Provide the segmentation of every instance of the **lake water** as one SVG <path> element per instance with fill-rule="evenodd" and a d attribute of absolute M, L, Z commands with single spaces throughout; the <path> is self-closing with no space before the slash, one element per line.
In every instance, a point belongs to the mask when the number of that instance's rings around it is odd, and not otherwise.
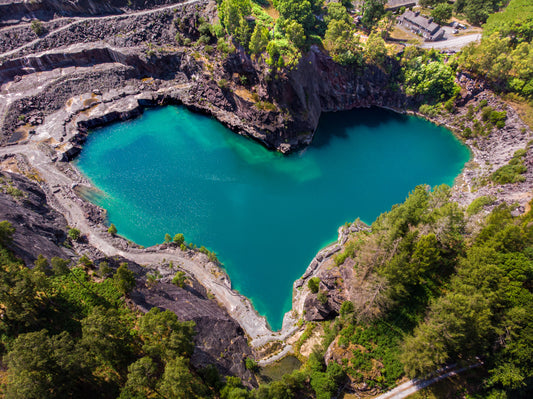
<path fill-rule="evenodd" d="M 400 115 L 381 109 L 364 109 L 323 115 L 313 144 L 304 151 L 287 156 L 268 151 L 261 145 L 233 133 L 214 120 L 191 112 L 182 107 L 169 106 L 148 111 L 136 120 L 111 125 L 95 131 L 90 135 L 78 160 L 78 166 L 104 194 L 95 201 L 108 211 L 109 221 L 115 224 L 120 234 L 144 247 L 163 242 L 165 234 L 183 233 L 188 241 L 215 251 L 224 265 L 236 289 L 251 299 L 259 313 L 265 315 L 273 329 L 280 329 L 283 315 L 291 307 L 292 283 L 301 276 L 314 256 L 322 247 L 336 239 L 338 227 L 357 218 L 369 223 L 396 203 L 403 201 L 417 184 L 451 184 L 469 158 L 469 151 L 445 129 L 418 118 Z"/>

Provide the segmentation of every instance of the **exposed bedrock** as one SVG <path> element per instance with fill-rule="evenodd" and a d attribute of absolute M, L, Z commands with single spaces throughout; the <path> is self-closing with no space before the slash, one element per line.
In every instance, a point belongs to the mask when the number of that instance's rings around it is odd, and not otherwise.
<path fill-rule="evenodd" d="M 0 84 L 13 80 L 15 77 L 59 68 L 88 66 L 107 63 L 119 63 L 134 68 L 136 77 L 151 76 L 166 78 L 174 78 L 177 71 L 183 70 L 181 64 L 182 52 L 151 59 L 140 56 L 138 52 L 122 49 L 118 50 L 105 45 L 95 44 L 89 47 L 80 43 L 61 50 L 51 50 L 35 55 L 5 61 L 0 68 Z"/>
<path fill-rule="evenodd" d="M 72 255 L 72 251 L 61 246 L 66 239 L 67 224 L 65 218 L 49 206 L 44 192 L 37 184 L 21 175 L 0 171 L 0 221 L 7 220 L 16 228 L 10 248 L 20 258 L 27 264 L 33 264 L 38 255 L 42 254 L 49 259 L 55 256 L 66 258 Z"/>
<path fill-rule="evenodd" d="M 59 15 L 62 16 L 76 16 L 108 14 L 120 14 L 127 10 L 143 9 L 155 7 L 167 4 L 179 3 L 179 0 L 71 0 L 38 0 L 28 1 L 18 0 L 14 1 L 0 0 L 0 27 L 3 25 L 10 25 L 34 18 L 47 20 Z"/>
<path fill-rule="evenodd" d="M 195 348 L 191 361 L 192 365 L 198 369 L 204 368 L 210 365 L 215 365 L 221 374 L 239 376 L 247 386 L 253 386 L 257 384 L 254 376 L 245 366 L 245 359 L 253 356 L 252 349 L 248 346 L 247 339 L 243 330 L 216 302 L 207 298 L 207 292 L 199 283 L 192 281 L 191 286 L 187 286 L 183 289 L 168 283 L 160 282 L 149 288 L 142 284 L 138 284 L 137 289 L 130 295 L 133 301 L 143 312 L 156 307 L 174 312 L 181 321 L 193 320 L 196 324 Z"/>

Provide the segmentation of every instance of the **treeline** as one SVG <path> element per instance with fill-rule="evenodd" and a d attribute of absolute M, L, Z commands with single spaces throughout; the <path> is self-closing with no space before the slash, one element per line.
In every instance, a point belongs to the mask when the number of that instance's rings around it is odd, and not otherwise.
<path fill-rule="evenodd" d="M 504 11 L 490 16 L 487 21 L 481 42 L 477 45 L 472 44 L 464 48 L 457 58 L 459 68 L 473 73 L 489 82 L 497 90 L 501 92 L 512 92 L 529 99 L 533 99 L 533 3 L 528 0 L 511 0 L 509 4 Z"/>
<path fill-rule="evenodd" d="M 426 7 L 429 6 L 436 8 L 449 8 L 449 18 L 451 15 L 452 10 L 457 14 L 463 14 L 469 23 L 479 26 L 487 20 L 489 16 L 500 9 L 505 2 L 500 0 L 456 0 L 453 5 L 449 5 L 447 0 L 420 0 L 419 4 Z"/>
<path fill-rule="evenodd" d="M 267 65 L 276 68 L 291 67 L 297 64 L 303 52 L 306 52 L 311 44 L 324 45 L 336 61 L 345 65 L 351 64 L 360 65 L 364 60 L 366 50 L 369 57 L 375 61 L 381 58 L 381 53 L 387 54 L 385 43 L 377 32 L 372 35 L 369 43 L 365 47 L 356 33 L 354 20 L 355 16 L 347 12 L 352 6 L 350 1 L 333 2 L 325 6 L 321 0 L 274 0 L 273 4 L 279 17 L 273 18 L 264 7 L 249 0 L 219 0 L 218 10 L 221 23 L 228 34 L 232 37 L 252 55 L 258 59 L 264 59 Z M 361 16 L 361 27 L 370 32 L 384 16 L 388 21 L 383 21 L 381 25 L 392 26 L 392 14 L 386 14 L 384 8 L 385 0 L 368 0 L 363 5 Z"/>
<path fill-rule="evenodd" d="M 104 260 L 99 277 L 89 272 L 94 266 L 88 257 L 82 257 L 78 265 L 68 269 L 69 261 L 56 258 L 49 261 L 40 255 L 33 269 L 26 268 L 8 249 L 14 230 L 9 222 L 0 222 L 0 351 L 5 384 L 0 388 L 4 397 L 16 399 L 69 398 L 188 398 L 213 397 L 222 384 L 215 367 L 194 371 L 188 362 L 193 351 L 194 322 L 179 322 L 174 313 L 155 308 L 143 315 L 128 308 L 123 297 L 135 286 L 135 277 L 125 262 L 113 271 Z"/>
<path fill-rule="evenodd" d="M 411 377 L 424 377 L 449 364 L 471 365 L 483 361 L 488 374 L 479 396 L 496 398 L 527 397 L 531 394 L 533 373 L 533 218 L 531 213 L 514 218 L 508 205 L 493 206 L 493 200 L 487 197 L 466 212 L 449 199 L 449 188 L 437 187 L 431 192 L 421 186 L 410 194 L 405 203 L 393 207 L 391 211 L 381 216 L 373 223 L 371 233 L 360 233 L 346 246 L 345 253 L 339 255 L 339 265 L 351 258 L 356 271 L 358 291 L 365 293 L 356 301 L 343 304 L 340 315 L 329 327 L 334 333 L 325 337 L 328 344 L 338 335 L 337 347 L 351 349 L 342 360 L 343 368 L 355 381 L 384 389 L 393 385 L 404 373 Z M 479 213 L 484 206 L 495 207 L 485 219 Z"/>

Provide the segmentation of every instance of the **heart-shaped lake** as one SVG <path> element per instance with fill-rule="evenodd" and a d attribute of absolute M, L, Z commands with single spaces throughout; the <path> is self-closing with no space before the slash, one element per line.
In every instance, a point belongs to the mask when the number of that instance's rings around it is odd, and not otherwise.
<path fill-rule="evenodd" d="M 447 130 L 419 118 L 401 115 L 382 109 L 364 109 L 324 115 L 312 145 L 304 151 L 287 156 L 268 151 L 260 145 L 233 133 L 214 120 L 179 107 L 171 106 L 147 111 L 138 119 L 108 126 L 91 133 L 78 161 L 78 167 L 105 194 L 97 203 L 107 210 L 109 219 L 123 236 L 139 244 L 147 246 L 162 242 L 166 234 L 183 233 L 188 241 L 215 251 L 225 266 L 235 288 L 251 299 L 259 313 L 265 315 L 273 329 L 280 329 L 283 315 L 291 307 L 292 283 L 301 276 L 317 251 L 336 239 L 338 226 L 358 218 L 369 223 L 396 203 L 401 202 L 417 184 L 451 184 L 469 158 L 469 151 Z"/>

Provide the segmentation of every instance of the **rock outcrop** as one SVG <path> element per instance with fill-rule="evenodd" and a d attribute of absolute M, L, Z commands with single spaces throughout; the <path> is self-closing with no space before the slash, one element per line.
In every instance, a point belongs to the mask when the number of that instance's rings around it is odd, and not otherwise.
<path fill-rule="evenodd" d="M 47 204 L 46 196 L 42 189 L 35 183 L 22 175 L 0 171 L 0 221 L 8 220 L 16 230 L 15 231 L 10 249 L 28 265 L 32 265 L 35 260 L 41 254 L 49 259 L 55 256 L 63 258 L 69 258 L 73 252 L 62 246 L 67 238 L 67 224 L 65 218 Z"/>

